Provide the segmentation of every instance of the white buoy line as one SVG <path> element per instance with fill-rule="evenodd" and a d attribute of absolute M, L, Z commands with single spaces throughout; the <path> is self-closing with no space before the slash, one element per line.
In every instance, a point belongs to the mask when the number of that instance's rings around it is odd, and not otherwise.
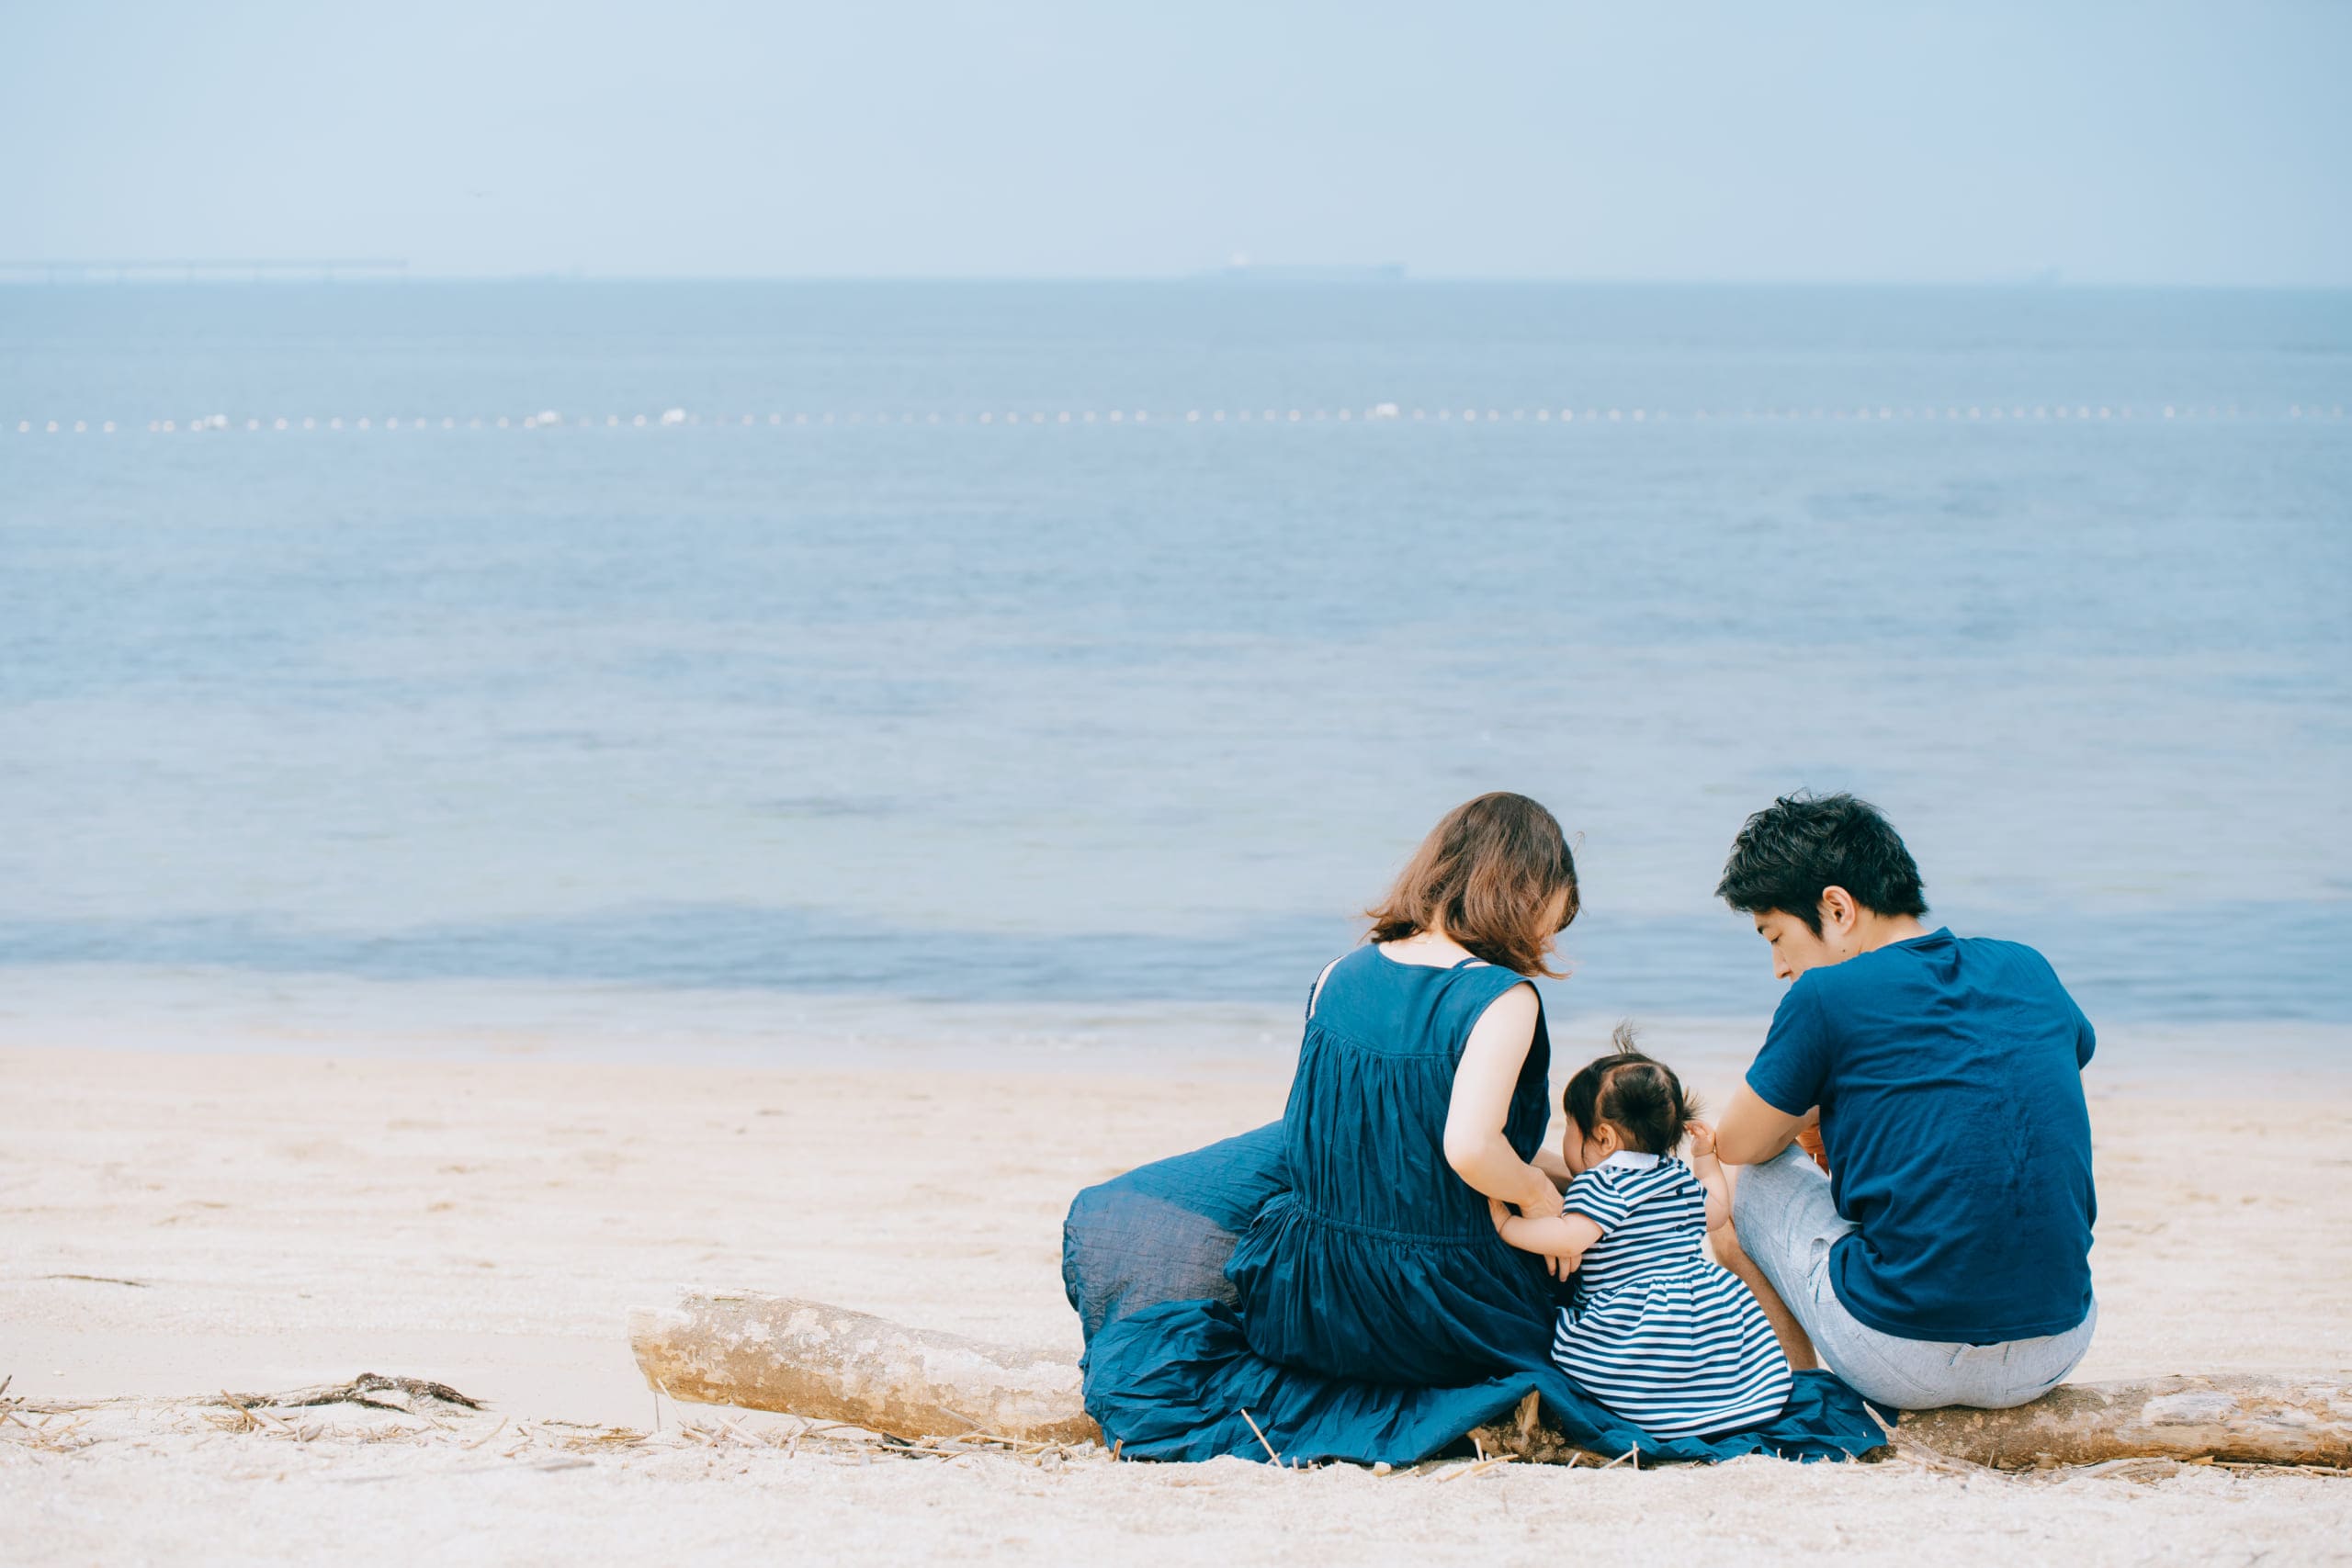
<path fill-rule="evenodd" d="M 553 409 L 523 415 L 231 416 L 220 413 L 144 421 L 149 434 L 457 431 L 460 430 L 638 430 L 700 426 L 715 428 L 842 426 L 977 425 L 1023 428 L 1047 425 L 1274 424 L 1380 423 L 1614 424 L 1679 422 L 1760 423 L 2056 423 L 2282 420 L 2341 421 L 2343 403 L 2296 402 L 2283 408 L 2185 402 L 2150 406 L 2057 402 L 1780 407 L 1673 410 L 1646 406 L 1535 408 L 1410 407 L 1385 401 L 1362 408 L 1261 407 L 1196 409 L 1159 416 L 1146 409 L 922 412 L 831 411 L 705 415 L 674 406 L 660 412 L 573 416 Z M 111 434 L 132 428 L 131 422 L 19 418 L 18 434 Z"/>

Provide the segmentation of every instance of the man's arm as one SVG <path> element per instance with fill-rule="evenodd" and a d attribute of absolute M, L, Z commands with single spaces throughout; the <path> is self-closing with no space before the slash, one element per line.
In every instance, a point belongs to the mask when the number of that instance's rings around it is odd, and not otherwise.
<path fill-rule="evenodd" d="M 1818 1122 L 1818 1103 L 1827 1085 L 1832 1037 L 1822 1016 L 1818 976 L 1811 973 L 1798 977 L 1777 1009 L 1764 1043 L 1715 1129 L 1717 1155 L 1725 1164 L 1754 1165 L 1779 1156 L 1794 1139 L 1800 1128 Z"/>
<path fill-rule="evenodd" d="M 1817 1106 L 1799 1115 L 1782 1111 L 1764 1100 L 1744 1082 L 1714 1128 L 1715 1155 L 1725 1164 L 1756 1165 L 1776 1156 L 1794 1140 L 1799 1130 L 1818 1121 Z"/>

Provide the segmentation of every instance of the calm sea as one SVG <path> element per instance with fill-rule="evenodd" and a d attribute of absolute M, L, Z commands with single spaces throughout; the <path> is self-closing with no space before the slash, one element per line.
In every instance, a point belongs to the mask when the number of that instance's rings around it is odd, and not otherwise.
<path fill-rule="evenodd" d="M 2039 943 L 2102 1021 L 2352 1021 L 2352 295 L 2007 290 L 1730 289 L 1360 284 L 506 285 L 0 288 L 0 996 L 351 980 L 383 1007 L 426 982 L 996 1006 L 1291 1002 L 1441 810 L 1489 787 L 1532 793 L 1580 836 L 1586 900 L 1555 1007 L 1752 1019 L 1776 997 L 1760 943 L 1709 894 L 1743 815 L 1792 787 L 1854 788 L 1883 806 L 1917 850 L 1939 919 Z"/>

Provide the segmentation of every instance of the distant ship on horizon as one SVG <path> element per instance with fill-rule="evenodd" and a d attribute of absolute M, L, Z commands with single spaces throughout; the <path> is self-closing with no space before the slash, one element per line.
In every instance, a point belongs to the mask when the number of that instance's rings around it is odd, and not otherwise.
<path fill-rule="evenodd" d="M 1403 263 L 1371 264 L 1272 265 L 1254 262 L 1245 254 L 1235 254 L 1224 266 L 1195 275 L 1204 280 L 1242 282 L 1387 283 L 1406 280 L 1407 269 Z"/>

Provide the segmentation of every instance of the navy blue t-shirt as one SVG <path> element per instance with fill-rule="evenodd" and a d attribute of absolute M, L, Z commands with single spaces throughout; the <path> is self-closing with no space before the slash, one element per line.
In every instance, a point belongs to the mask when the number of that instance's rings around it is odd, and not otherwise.
<path fill-rule="evenodd" d="M 2095 1032 L 2040 953 L 2018 943 L 1954 937 L 1947 928 L 1803 973 L 1785 995 L 1747 1081 L 1759 1097 L 1788 1115 L 1818 1106 L 1837 1213 L 1860 1227 L 1834 1246 L 1830 1278 L 1838 1299 L 1861 1324 L 1903 1338 L 1984 1345 L 2064 1332 L 2080 1325 L 2093 1303 L 2087 1257 L 2096 1211 L 2089 1127 L 2079 1072 L 2094 1053 Z"/>

